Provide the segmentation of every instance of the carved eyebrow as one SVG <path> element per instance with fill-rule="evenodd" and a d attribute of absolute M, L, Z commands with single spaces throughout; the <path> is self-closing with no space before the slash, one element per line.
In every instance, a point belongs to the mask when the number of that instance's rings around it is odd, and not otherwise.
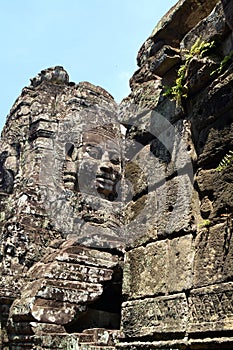
<path fill-rule="evenodd" d="M 86 144 L 85 150 L 89 155 L 91 157 L 96 159 L 100 159 L 101 158 L 103 153 L 103 149 L 102 148 L 97 146 L 97 145 L 88 144 L 87 146 Z"/>
<path fill-rule="evenodd" d="M 96 144 L 87 144 L 86 143 L 85 148 L 89 147 L 99 149 L 101 150 L 103 148 L 101 147 Z"/>

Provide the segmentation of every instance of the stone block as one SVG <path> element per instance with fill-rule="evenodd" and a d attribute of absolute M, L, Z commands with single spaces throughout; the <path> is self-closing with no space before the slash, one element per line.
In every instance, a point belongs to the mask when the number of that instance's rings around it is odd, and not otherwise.
<path fill-rule="evenodd" d="M 233 34 L 231 31 L 228 36 L 226 38 L 221 44 L 220 49 L 219 47 L 222 56 L 224 57 L 229 55 L 233 49 Z M 228 69 L 232 61 L 230 59 L 227 65 L 226 63 L 225 69 L 222 71 L 226 70 L 227 67 Z"/>
<path fill-rule="evenodd" d="M 226 21 L 228 25 L 231 29 L 232 31 L 233 29 L 233 6 L 232 1 L 228 0 L 222 0 L 224 15 L 225 15 Z"/>
<path fill-rule="evenodd" d="M 197 210 L 198 210 L 198 200 L 190 179 L 189 175 L 185 174 L 173 178 L 154 187 L 154 190 L 134 201 L 131 201 L 126 209 L 126 223 L 124 227 L 126 238 L 126 242 L 129 247 L 139 245 L 152 239 L 154 240 L 158 237 L 166 237 L 177 232 L 183 231 L 188 232 L 194 228 L 194 222 Z"/>
<path fill-rule="evenodd" d="M 155 225 L 153 221 L 151 221 L 154 216 L 156 212 L 156 193 L 154 192 L 149 195 L 144 195 L 135 201 L 131 201 L 128 205 L 125 210 L 125 224 L 123 228 L 125 236 L 125 240 L 127 248 L 139 246 L 151 240 L 157 240 L 157 230 Z"/>
<path fill-rule="evenodd" d="M 133 198 L 143 193 L 152 191 L 155 185 L 159 186 L 165 182 L 168 177 L 170 177 L 176 173 L 183 173 L 183 169 L 186 168 L 186 171 L 190 173 L 191 178 L 193 173 L 192 164 L 192 160 L 197 158 L 196 157 L 195 149 L 191 137 L 191 127 L 189 121 L 181 120 L 172 125 L 165 117 L 155 111 L 151 113 L 150 130 L 151 135 L 153 135 L 153 140 L 146 145 L 145 146 L 136 140 L 128 140 L 128 150 L 126 154 L 128 161 L 126 164 L 125 175 L 126 181 L 129 186 L 129 191 L 131 191 L 131 197 Z"/>
<path fill-rule="evenodd" d="M 127 295 L 129 299 L 134 298 L 138 298 L 157 294 L 166 292 L 167 288 L 168 252 L 167 247 L 167 240 L 163 241 L 150 244 L 146 247 L 142 247 L 136 248 L 131 251 L 127 252 L 125 258 L 124 272 L 123 287 L 123 294 Z"/>
<path fill-rule="evenodd" d="M 233 148 L 233 122 L 232 107 L 230 110 L 222 115 L 213 123 L 209 125 L 194 136 L 194 141 L 196 145 L 196 149 L 198 156 L 197 164 L 204 169 L 212 167 L 212 168 L 216 168 L 222 158 L 229 149 Z"/>
<path fill-rule="evenodd" d="M 187 331 L 190 333 L 200 332 L 221 331 L 227 330 L 229 331 L 233 329 L 233 310 L 232 305 L 233 283 L 229 282 L 230 283 L 219 284 L 192 290 L 188 299 L 190 310 L 190 317 Z"/>
<path fill-rule="evenodd" d="M 48 280 L 44 280 L 39 283 L 37 287 L 38 291 L 37 290 L 36 296 L 46 299 L 50 300 L 74 303 L 81 303 L 94 300 L 102 294 L 103 290 L 102 285 L 98 284 L 81 282 L 71 281 Z M 34 284 L 38 284 L 36 280 L 31 287 L 35 289 Z"/>
<path fill-rule="evenodd" d="M 60 302 L 55 300 L 48 300 L 41 298 L 37 298 L 31 306 L 31 314 L 34 318 L 33 321 L 38 321 L 44 323 L 51 323 L 57 325 L 63 325 L 68 323 L 72 321 L 75 317 L 77 310 L 77 306 L 75 303 L 67 302 L 69 303 L 64 302 Z"/>
<path fill-rule="evenodd" d="M 157 44 L 158 42 L 162 44 L 166 44 L 175 47 L 179 47 L 179 41 L 194 27 L 204 18 L 209 15 L 219 0 L 213 0 L 210 2 L 199 0 L 201 1 L 191 0 L 181 0 L 174 5 L 162 18 L 158 23 L 154 29 L 151 35 L 142 46 L 138 53 L 137 60 L 139 66 L 142 66 L 149 57 L 154 55 L 156 51 L 160 49 L 161 46 Z"/>
<path fill-rule="evenodd" d="M 20 350 L 18 349 L 27 350 L 41 350 L 40 343 L 40 339 L 37 338 L 33 335 L 11 335 L 9 339 L 11 346 L 11 350 Z"/>
<path fill-rule="evenodd" d="M 157 76 L 154 80 L 146 81 L 141 84 L 136 84 L 132 87 L 133 91 L 129 99 L 123 100 L 119 107 L 120 111 L 120 122 L 127 126 L 127 136 L 126 153 L 132 139 L 142 145 L 149 143 L 154 138 L 158 136 L 167 129 L 173 127 L 170 125 L 185 116 L 182 108 L 176 104 L 176 102 L 166 98 L 163 96 L 164 90 L 163 84 L 166 84 Z M 134 81 L 134 76 L 132 79 L 132 85 Z M 167 83 L 171 85 L 171 82 Z"/>
<path fill-rule="evenodd" d="M 165 206 L 169 219 L 167 230 L 171 232 L 177 231 L 182 229 L 186 230 L 187 224 L 183 223 L 177 221 L 187 220 L 187 215 L 192 211 L 193 187 L 192 179 L 193 173 L 192 174 L 193 169 L 188 164 L 186 169 L 177 170 L 178 175 L 170 180 L 166 181 L 166 183 L 158 188 L 158 203 L 163 203 L 162 197 L 166 196 L 166 201 Z M 159 205 L 159 214 L 162 213 L 161 209 Z M 181 209 L 182 206 L 183 212 Z"/>
<path fill-rule="evenodd" d="M 104 249 L 112 249 L 116 248 L 120 251 L 124 250 L 125 244 L 125 237 L 123 233 L 122 235 L 122 231 L 118 226 L 113 228 L 109 228 L 104 225 L 103 226 L 84 222 L 78 236 L 74 229 L 72 230 L 76 233 L 72 233 L 72 237 L 75 237 L 77 242 L 86 247 Z M 107 219 L 110 219 L 110 213 Z M 107 209 L 105 213 L 107 215 Z"/>
<path fill-rule="evenodd" d="M 229 28 L 227 27 L 223 4 L 220 0 L 217 5 L 209 15 L 203 19 L 187 33 L 180 43 L 181 50 L 189 50 L 199 37 L 201 41 L 208 42 L 215 41 L 219 41 L 223 39 L 229 31 Z"/>
<path fill-rule="evenodd" d="M 39 136 L 33 140 L 32 143 L 32 147 L 37 150 L 39 150 L 41 151 L 45 149 L 48 150 L 53 150 L 54 148 L 54 143 L 53 139 L 47 137 L 43 137 Z"/>
<path fill-rule="evenodd" d="M 197 236 L 195 244 L 196 248 L 194 262 L 194 285 L 197 287 L 223 282 L 232 279 L 233 250 L 233 246 L 231 230 L 231 225 L 230 221 L 218 224 L 212 227 L 206 228 L 202 228 L 201 232 Z"/>
<path fill-rule="evenodd" d="M 55 324 L 44 323 L 30 322 L 30 325 L 32 330 L 34 334 L 39 336 L 40 335 L 44 334 L 59 333 L 65 333 L 65 329 L 64 326 Z"/>
<path fill-rule="evenodd" d="M 128 299 L 140 298 L 155 295 L 178 292 L 192 288 L 193 268 L 193 258 L 194 256 L 193 241 L 192 235 L 188 235 L 183 237 L 175 238 L 171 240 L 164 240 L 149 244 L 145 247 L 136 248 L 126 253 L 124 270 L 123 289 L 123 294 L 127 295 Z"/>
<path fill-rule="evenodd" d="M 158 113 L 172 124 L 179 120 L 180 119 L 185 118 L 185 114 L 183 109 L 182 106 L 178 105 L 175 100 L 173 100 L 169 98 L 164 98 L 164 99 L 160 101 L 160 102 L 156 107 L 154 112 Z M 162 83 L 166 86 L 170 86 L 174 84 L 174 81 L 176 77 L 175 73 L 174 76 L 168 82 L 164 82 Z M 155 124 L 154 122 L 154 127 L 158 128 L 158 125 L 157 120 Z M 165 128 L 161 131 L 165 131 L 166 127 Z M 166 87 L 165 90 L 166 92 Z"/>
<path fill-rule="evenodd" d="M 32 335 L 34 334 L 30 324 L 30 322 L 14 322 L 13 325 L 9 323 L 8 326 L 8 332 L 15 335 Z"/>
<path fill-rule="evenodd" d="M 183 174 L 182 169 L 186 168 L 186 172 L 192 177 L 193 170 L 192 167 L 192 160 L 196 158 L 195 150 L 191 136 L 191 123 L 187 120 L 180 120 L 172 124 L 168 118 L 164 115 L 156 111 L 152 112 L 151 125 L 152 134 L 155 135 L 155 139 L 151 143 L 151 148 L 150 150 L 155 158 L 160 163 L 161 167 L 159 168 L 155 161 L 150 173 L 154 172 L 159 177 L 156 182 L 153 178 L 149 183 L 153 184 L 171 176 L 176 172 L 180 175 L 181 172 Z M 164 176 L 158 175 L 162 173 Z"/>
<path fill-rule="evenodd" d="M 173 48 L 169 46 L 165 45 L 156 53 L 153 57 L 150 62 L 150 71 L 154 73 L 159 76 L 162 76 L 179 62 L 180 58 L 179 50 Z"/>
<path fill-rule="evenodd" d="M 210 57 L 206 57 L 202 58 L 194 56 L 190 62 L 189 65 L 187 73 L 186 84 L 188 93 L 187 93 L 189 98 L 200 91 L 206 87 L 214 80 L 214 76 L 212 74 L 219 66 L 219 60 L 216 56 Z"/>
<path fill-rule="evenodd" d="M 140 70 L 135 72 L 134 76 L 130 80 L 130 86 L 132 90 L 131 99 L 132 97 L 132 103 L 139 109 L 137 114 L 141 113 L 145 114 L 148 110 L 150 111 L 154 109 L 158 104 L 163 97 L 162 96 L 163 91 L 161 78 L 152 73 L 147 71 L 149 67 L 145 67 Z M 140 125 L 140 119 L 136 116 L 135 123 L 134 118 L 129 120 L 133 122 L 128 125 Z M 147 79 L 143 79 L 143 74 L 147 74 Z"/>
<path fill-rule="evenodd" d="M 152 337 L 158 334 L 174 333 L 178 334 L 182 334 L 185 332 L 188 320 L 188 306 L 185 294 L 181 293 L 182 294 L 175 294 L 171 296 L 167 296 L 154 298 L 147 298 L 143 300 L 139 300 L 123 303 L 122 308 L 122 330 L 126 337 L 135 338 L 148 336 Z"/>
<path fill-rule="evenodd" d="M 190 234 L 185 236 L 168 240 L 168 262 L 167 267 L 168 265 L 167 278 L 167 288 L 169 293 L 180 292 L 192 288 L 193 282 L 193 269 L 194 251 L 193 236 Z"/>
<path fill-rule="evenodd" d="M 214 220 L 214 222 L 220 222 L 224 221 L 224 214 L 226 217 L 230 213 L 233 206 L 233 187 L 232 189 L 233 170 L 231 166 L 220 172 L 219 172 L 214 169 L 201 170 L 197 172 L 196 179 L 196 183 L 198 187 L 199 195 L 201 201 L 200 206 L 201 213 L 204 219 Z M 207 201 L 209 204 L 209 209 L 204 207 Z M 202 221 L 198 223 L 202 226 Z M 214 165 L 217 166 L 218 162 Z"/>
<path fill-rule="evenodd" d="M 41 119 L 39 119 L 35 122 L 30 125 L 30 129 L 29 134 L 30 132 L 29 139 L 32 140 L 33 140 L 39 137 L 44 138 L 53 138 L 55 137 L 55 133 L 57 130 L 57 126 L 58 126 L 56 122 L 48 120 L 44 120 L 42 117 Z"/>
<path fill-rule="evenodd" d="M 68 302 L 68 303 L 60 301 L 55 300 L 48 300 L 38 297 L 27 297 L 23 294 L 21 299 L 16 299 L 13 304 L 11 308 L 10 315 L 11 323 L 15 324 L 19 324 L 18 330 L 24 325 L 19 326 L 22 322 L 36 322 L 36 321 L 48 323 L 59 324 L 65 324 L 73 320 L 77 310 L 77 304 Z"/>
<path fill-rule="evenodd" d="M 233 108 L 233 93 L 232 80 L 233 74 L 231 69 L 228 73 L 228 75 L 221 78 L 216 78 L 207 88 L 203 90 L 195 96 L 192 100 L 188 101 L 187 107 L 187 111 L 189 115 L 189 119 L 192 120 L 192 126 L 195 133 L 200 131 L 216 121 L 219 117 L 228 111 Z"/>
<path fill-rule="evenodd" d="M 70 263 L 85 264 L 85 263 L 89 266 L 94 266 L 108 268 L 112 268 L 118 264 L 118 257 L 107 252 L 94 249 L 87 248 L 79 245 L 75 240 L 70 239 L 70 240 L 65 241 L 58 253 L 51 254 L 45 257 L 44 262 L 45 263 L 51 262 L 55 259 L 58 261 Z"/>
<path fill-rule="evenodd" d="M 39 350 L 48 349 L 60 350 L 58 349 L 77 349 L 79 337 L 71 334 L 47 334 L 49 335 L 37 336 L 40 347 L 36 348 Z"/>
<path fill-rule="evenodd" d="M 29 272 L 29 277 L 34 278 L 32 279 L 39 278 L 43 278 L 59 280 L 68 280 L 72 281 L 73 280 L 83 282 L 87 282 L 96 283 L 111 280 L 112 275 L 113 271 L 109 269 L 101 268 L 97 268 L 93 266 L 78 264 L 67 263 L 65 262 L 54 261 L 54 262 L 48 264 L 44 264 L 39 262 L 32 267 Z"/>

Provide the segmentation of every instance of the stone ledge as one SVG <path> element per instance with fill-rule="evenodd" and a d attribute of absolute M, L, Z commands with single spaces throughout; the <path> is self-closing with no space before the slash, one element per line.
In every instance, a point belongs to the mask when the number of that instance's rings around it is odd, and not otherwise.
<path fill-rule="evenodd" d="M 155 45 L 159 42 L 175 47 L 179 47 L 179 42 L 184 36 L 187 33 L 201 20 L 207 16 L 213 9 L 216 4 L 217 4 L 218 0 L 207 1 L 199 0 L 179 0 L 176 5 L 172 7 L 158 23 L 151 35 L 142 46 L 138 54 L 137 61 L 139 66 L 142 66 L 148 58 L 154 55 L 155 53 L 161 46 Z"/>
<path fill-rule="evenodd" d="M 185 332 L 188 318 L 188 306 L 185 293 L 175 294 L 175 295 L 152 298 L 148 298 L 141 300 L 131 301 L 123 303 L 122 308 L 122 330 L 125 336 L 131 338 L 149 336 L 153 336 L 157 334 L 161 334 L 172 333 L 174 336 Z"/>
<path fill-rule="evenodd" d="M 229 32 L 229 28 L 227 28 L 225 16 L 222 3 L 220 1 L 215 8 L 210 14 L 210 15 L 205 18 L 198 23 L 194 28 L 190 30 L 187 34 L 182 40 L 180 44 L 181 50 L 185 49 L 190 50 L 191 47 L 199 37 L 201 40 L 206 42 L 210 42 L 214 40 L 220 40 Z"/>
<path fill-rule="evenodd" d="M 192 339 L 186 340 L 188 339 L 166 341 L 146 342 L 121 342 L 117 344 L 116 349 L 121 350 L 121 349 L 128 350 L 160 350 L 158 349 L 165 350 L 184 350 L 188 349 L 195 350 L 199 350 L 203 349 L 206 350 L 208 346 L 208 350 L 218 350 L 222 349 L 227 350 L 232 350 L 233 342 L 233 337 L 218 337 L 220 338 L 212 337 L 214 338 L 196 339 Z"/>

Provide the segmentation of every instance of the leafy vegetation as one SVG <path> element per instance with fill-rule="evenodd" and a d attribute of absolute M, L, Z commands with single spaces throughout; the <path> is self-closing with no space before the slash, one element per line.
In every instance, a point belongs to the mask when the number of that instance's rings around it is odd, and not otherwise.
<path fill-rule="evenodd" d="M 198 57 L 202 58 L 202 57 L 206 56 L 209 51 L 214 48 L 214 41 L 210 42 L 210 43 L 202 41 L 199 37 L 197 40 L 185 56 L 185 61 L 183 65 L 181 65 L 177 73 L 177 77 L 175 81 L 175 85 L 169 88 L 166 88 L 166 91 L 164 92 L 164 96 L 168 96 L 172 98 L 172 100 L 176 101 L 177 105 L 180 105 L 181 103 L 182 98 L 187 98 L 188 94 L 188 88 L 186 82 L 187 75 L 190 62 L 194 57 Z"/>
<path fill-rule="evenodd" d="M 211 221 L 208 219 L 204 220 L 203 219 L 203 223 L 202 221 L 198 226 L 201 228 L 202 227 L 207 227 L 211 226 Z"/>
<path fill-rule="evenodd" d="M 233 163 L 233 152 L 231 149 L 228 154 L 226 154 L 219 164 L 217 168 L 215 169 L 220 172 L 221 171 L 225 169 L 227 167 L 232 163 Z"/>
<path fill-rule="evenodd" d="M 210 75 L 219 74 L 221 74 L 227 64 L 230 63 L 230 62 L 233 58 L 233 50 L 228 54 L 230 55 L 225 56 L 223 59 L 220 63 L 218 68 L 212 72 L 211 73 Z"/>
<path fill-rule="evenodd" d="M 186 55 L 187 58 L 185 59 L 190 59 L 194 57 L 195 56 L 201 57 L 201 58 L 207 55 L 211 49 L 212 50 L 215 46 L 215 45 L 214 41 L 210 42 L 201 41 L 201 40 L 199 37 L 197 40 L 191 48 L 189 52 L 190 53 Z"/>

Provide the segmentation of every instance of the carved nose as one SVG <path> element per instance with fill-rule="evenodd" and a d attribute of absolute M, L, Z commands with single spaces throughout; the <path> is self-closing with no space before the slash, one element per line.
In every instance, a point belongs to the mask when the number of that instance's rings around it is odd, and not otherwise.
<path fill-rule="evenodd" d="M 113 168 L 112 168 L 111 164 L 105 163 L 106 164 L 102 164 L 100 167 L 100 170 L 103 172 L 108 173 L 112 172 Z"/>
<path fill-rule="evenodd" d="M 110 160 L 109 155 L 107 151 L 106 151 L 104 152 L 103 153 L 102 158 L 102 162 L 106 163 L 110 162 Z"/>
<path fill-rule="evenodd" d="M 102 160 L 100 167 L 101 171 L 106 172 L 111 172 L 113 170 L 112 165 L 110 161 L 109 155 L 108 152 L 104 151 L 106 152 L 103 153 Z"/>

